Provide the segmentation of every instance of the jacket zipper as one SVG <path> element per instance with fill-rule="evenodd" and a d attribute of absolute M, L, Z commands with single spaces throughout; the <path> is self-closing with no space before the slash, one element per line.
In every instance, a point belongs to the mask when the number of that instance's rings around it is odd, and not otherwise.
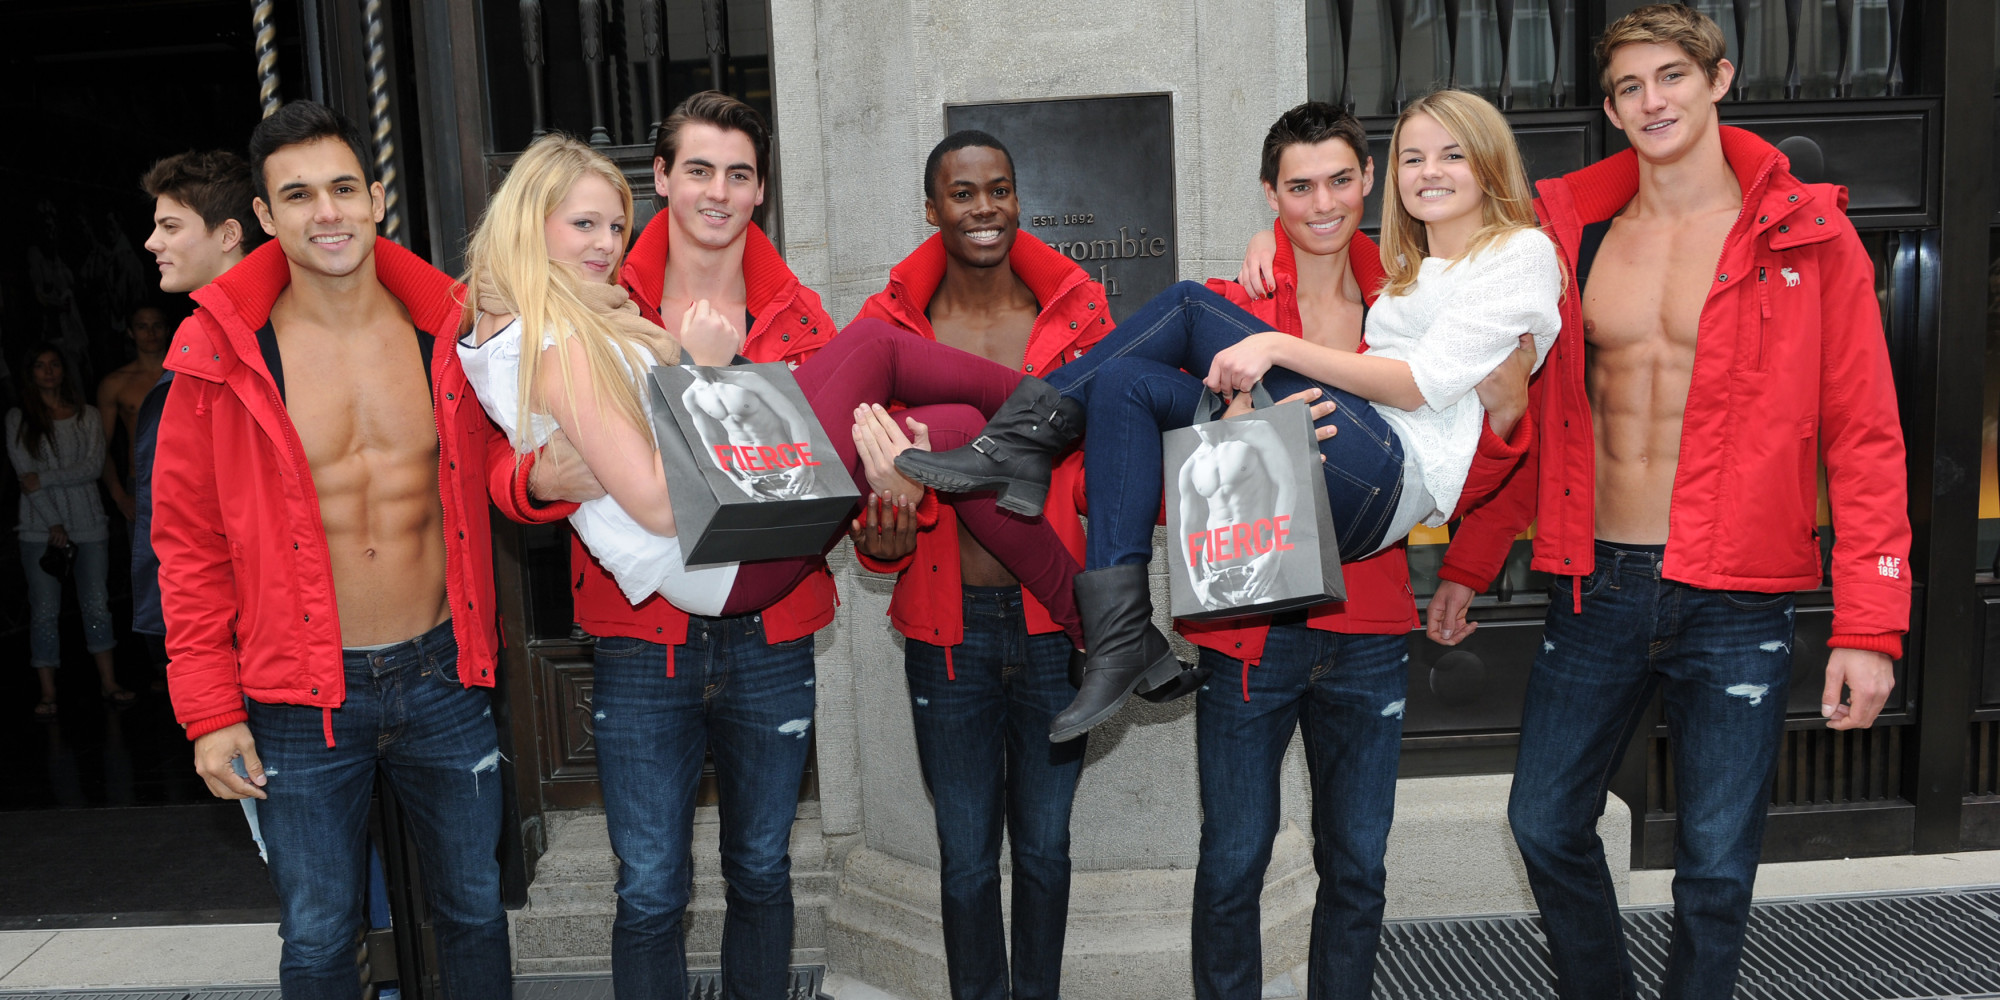
<path fill-rule="evenodd" d="M 1758 266 L 1758 295 L 1761 321 L 1757 331 L 1757 348 L 1755 357 L 1756 371 L 1764 371 L 1764 349 L 1766 332 L 1773 315 L 1768 280 L 1768 266 Z"/>

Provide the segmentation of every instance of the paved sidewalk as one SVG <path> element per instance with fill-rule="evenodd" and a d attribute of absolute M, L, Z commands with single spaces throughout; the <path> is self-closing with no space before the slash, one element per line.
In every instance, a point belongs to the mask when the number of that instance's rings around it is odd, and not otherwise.
<path fill-rule="evenodd" d="M 0 932 L 0 990 L 173 987 L 276 984 L 280 944 L 275 923 Z M 1771 864 L 1761 868 L 1756 892 L 1759 899 L 1828 894 L 1940 888 L 2000 883 L 2000 851 Z M 1671 871 L 1634 871 L 1628 906 L 1670 902 Z M 847 983 L 837 976 L 828 983 L 845 999 Z M 873 995 L 857 990 L 853 996 Z"/>

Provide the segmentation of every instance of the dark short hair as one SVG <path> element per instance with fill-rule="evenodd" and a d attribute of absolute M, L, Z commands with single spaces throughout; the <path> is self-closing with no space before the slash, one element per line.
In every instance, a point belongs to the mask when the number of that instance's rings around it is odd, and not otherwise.
<path fill-rule="evenodd" d="M 660 124 L 653 157 L 664 161 L 669 168 L 676 162 L 679 134 L 683 127 L 691 123 L 704 123 L 720 129 L 742 132 L 751 140 L 755 154 L 755 165 L 759 181 L 767 179 L 770 142 L 769 131 L 764 119 L 755 109 L 735 98 L 715 90 L 707 90 L 692 95 L 682 101 Z"/>
<path fill-rule="evenodd" d="M 1268 130 L 1263 146 L 1259 177 L 1264 183 L 1275 187 L 1278 182 L 1279 163 L 1284 150 L 1293 145 L 1313 145 L 1336 139 L 1346 142 L 1356 153 L 1357 163 L 1365 166 L 1369 157 L 1366 133 L 1360 122 L 1353 114 L 1327 102 L 1305 102 L 1287 111 Z"/>
<path fill-rule="evenodd" d="M 263 171 L 267 158 L 282 148 L 330 139 L 340 140 L 348 146 L 362 167 L 364 184 L 372 184 L 376 179 L 374 165 L 366 135 L 353 121 L 336 111 L 316 102 L 302 100 L 288 103 L 259 123 L 253 132 L 249 144 L 251 180 L 256 197 L 269 201 Z"/>
<path fill-rule="evenodd" d="M 150 198 L 169 197 L 193 209 L 211 232 L 228 219 L 236 219 L 242 231 L 242 246 L 247 252 L 267 238 L 256 218 L 252 204 L 255 193 L 248 164 L 239 156 L 229 151 L 213 150 L 178 154 L 156 161 L 141 178 L 140 185 Z"/>
<path fill-rule="evenodd" d="M 998 151 L 1006 158 L 1010 175 L 1014 172 L 1014 162 L 1009 151 L 1000 140 L 988 133 L 979 130 L 967 129 L 952 133 L 934 147 L 927 158 L 923 181 L 926 200 L 934 199 L 936 192 L 936 175 L 940 167 L 943 156 L 954 151 L 967 148 L 990 148 Z"/>

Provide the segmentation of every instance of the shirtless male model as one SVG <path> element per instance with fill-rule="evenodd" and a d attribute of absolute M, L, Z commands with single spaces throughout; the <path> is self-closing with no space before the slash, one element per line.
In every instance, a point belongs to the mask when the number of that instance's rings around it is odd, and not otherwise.
<path fill-rule="evenodd" d="M 1272 545 L 1260 556 L 1251 545 L 1230 544 L 1231 530 L 1247 526 L 1280 524 L 1296 514 L 1296 470 L 1274 428 L 1263 422 L 1230 422 L 1217 420 L 1193 425 L 1202 442 L 1182 465 L 1177 478 L 1182 523 L 1176 526 L 1179 553 L 1188 560 L 1193 589 L 1202 604 L 1209 608 L 1247 605 L 1263 599 L 1275 582 L 1281 548 Z"/>
<path fill-rule="evenodd" d="M 1815 467 L 1824 459 L 1833 520 L 1833 627 L 1820 710 L 1833 730 L 1870 727 L 1890 692 L 1910 602 L 1905 456 L 1870 260 L 1844 213 L 1845 189 L 1794 179 L 1782 153 L 1751 133 L 1718 125 L 1716 108 L 1734 74 L 1716 23 L 1685 5 L 1656 3 L 1609 25 L 1595 47 L 1608 116 L 1634 148 L 1539 187 L 1538 214 L 1574 270 L 1560 341 L 1534 395 L 1539 477 L 1521 476 L 1463 520 L 1429 611 L 1431 636 L 1450 645 L 1470 633 L 1464 608 L 1497 571 L 1516 532 L 1536 518 L 1534 569 L 1556 574 L 1543 642 L 1530 674 L 1510 809 L 1565 999 L 1637 996 L 1596 823 L 1611 776 L 1656 690 L 1663 693 L 1672 748 L 1677 812 L 1674 931 L 1663 996 L 1675 1000 L 1730 996 L 1737 974 L 1772 780 L 1789 702 L 1795 591 L 1821 585 Z"/>
<path fill-rule="evenodd" d="M 281 913 L 281 987 L 291 1000 L 360 997 L 353 950 L 364 919 L 369 798 L 378 769 L 386 773 L 412 823 L 433 914 L 445 996 L 473 1000 L 510 995 L 511 966 L 496 854 L 502 821 L 498 739 L 488 695 L 499 665 L 487 504 L 521 520 L 567 516 L 566 505 L 535 511 L 515 484 L 515 455 L 471 394 L 451 343 L 461 310 L 452 280 L 377 233 L 384 191 L 371 177 L 365 137 L 352 123 L 314 102 L 294 102 L 260 122 L 249 143 L 257 216 L 273 241 L 194 294 L 200 308 L 180 329 L 166 363 L 177 373 L 161 423 L 156 478 L 163 497 L 154 522 L 168 635 L 170 696 L 195 750 L 196 768 L 219 798 L 256 797 Z"/>
<path fill-rule="evenodd" d="M 158 306 L 142 305 L 133 310 L 127 321 L 126 335 L 132 340 L 137 355 L 134 360 L 106 375 L 97 388 L 97 402 L 107 446 L 105 484 L 129 526 L 135 515 L 133 492 L 127 488 L 132 474 L 131 455 L 136 449 L 137 417 L 148 393 L 164 376 L 164 359 L 171 333 L 164 313 Z M 109 458 L 108 448 L 121 426 L 126 432 L 128 451 L 124 477 L 118 475 L 115 462 Z"/>
<path fill-rule="evenodd" d="M 1349 598 L 1298 612 L 1177 625 L 1213 674 L 1196 697 L 1202 829 L 1192 911 L 1194 994 L 1200 1000 L 1255 1000 L 1263 994 L 1260 898 L 1280 820 L 1281 768 L 1295 732 L 1301 735 L 1310 782 L 1316 892 L 1308 957 L 1308 995 L 1315 1000 L 1368 1000 L 1384 909 L 1385 855 L 1394 806 L 1408 668 L 1409 634 L 1418 624 L 1404 544 L 1342 566 Z M 1361 349 L 1364 315 L 1384 281 L 1378 246 L 1358 230 L 1375 169 L 1360 121 L 1333 105 L 1309 101 L 1284 113 L 1267 131 L 1260 162 L 1261 188 L 1276 217 L 1270 231 L 1255 237 L 1241 282 L 1210 281 L 1209 285 L 1279 330 L 1322 346 Z M 1517 470 L 1533 431 L 1525 412 L 1534 353 L 1530 337 L 1527 345 L 1476 388 L 1488 418 L 1468 480 L 1468 493 Z"/>
<path fill-rule="evenodd" d="M 1069 822 L 1086 741 L 1052 744 L 1045 737 L 1052 719 L 1075 694 L 1066 677 L 1072 646 L 1046 610 L 965 530 L 948 504 L 939 504 L 936 523 L 918 530 L 916 516 L 892 506 L 880 508 L 879 523 L 856 524 L 855 545 L 865 567 L 899 574 L 889 614 L 905 640 L 905 661 L 920 765 L 934 800 L 940 846 L 942 924 L 953 1000 L 1054 1000 L 1058 993 L 1070 885 Z M 873 318 L 1027 373 L 1045 373 L 1081 355 L 1112 328 L 1104 289 L 1071 260 L 1021 228 L 1014 163 L 999 139 L 970 129 L 945 137 L 928 156 L 923 184 L 925 217 L 938 230 L 891 270 L 888 285 L 865 303 L 856 320 Z M 1057 464 L 1044 516 L 1079 561 L 1083 556 L 1080 451 Z M 907 443 L 897 422 L 880 412 L 859 427 L 878 437 L 872 453 L 892 456 Z M 1011 953 L 1002 918 L 999 860 L 1004 826 L 1013 858 Z"/>

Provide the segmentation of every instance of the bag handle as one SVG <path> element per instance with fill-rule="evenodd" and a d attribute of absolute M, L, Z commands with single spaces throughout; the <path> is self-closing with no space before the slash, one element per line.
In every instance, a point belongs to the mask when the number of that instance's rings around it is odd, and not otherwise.
<path fill-rule="evenodd" d="M 1195 424 L 1210 422 L 1221 418 L 1228 405 L 1218 394 L 1204 387 L 1197 410 L 1197 419 L 1191 422 Z M 1250 390 L 1255 408 L 1269 408 L 1276 405 L 1264 383 L 1259 379 Z"/>

